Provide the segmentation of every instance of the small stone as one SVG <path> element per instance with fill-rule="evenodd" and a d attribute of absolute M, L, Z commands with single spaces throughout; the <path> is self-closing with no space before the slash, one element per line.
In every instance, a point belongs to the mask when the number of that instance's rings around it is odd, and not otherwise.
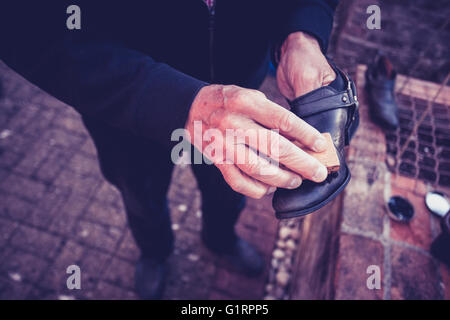
<path fill-rule="evenodd" d="M 265 288 L 266 292 L 270 293 L 273 289 L 273 285 L 271 284 L 267 284 Z"/>
<path fill-rule="evenodd" d="M 20 282 L 22 281 L 22 276 L 18 273 L 11 272 L 10 274 L 9 272 L 9 276 L 13 281 Z"/>
<path fill-rule="evenodd" d="M 291 231 L 291 238 L 294 239 L 298 239 L 300 234 L 298 229 L 297 228 L 292 230 Z"/>
<path fill-rule="evenodd" d="M 1 131 L 0 134 L 0 139 L 5 139 L 12 135 L 12 131 L 8 129 L 5 129 Z"/>
<path fill-rule="evenodd" d="M 74 296 L 66 295 L 58 295 L 58 300 L 75 300 L 75 297 Z"/>
<path fill-rule="evenodd" d="M 276 280 L 278 284 L 282 286 L 286 286 L 288 283 L 290 275 L 286 272 L 287 271 L 281 270 L 277 273 L 276 278 Z"/>
<path fill-rule="evenodd" d="M 89 234 L 89 231 L 87 229 L 83 229 L 80 233 L 80 235 L 82 238 L 86 238 Z"/>
<path fill-rule="evenodd" d="M 294 229 L 297 225 L 297 222 L 296 224 L 295 220 L 292 219 L 292 220 L 287 221 L 287 226 L 292 229 L 293 227 Z"/>
<path fill-rule="evenodd" d="M 396 162 L 395 156 L 394 158 L 392 155 L 387 155 L 386 160 L 387 165 L 391 168 L 395 166 Z"/>
<path fill-rule="evenodd" d="M 186 212 L 187 210 L 187 206 L 184 204 L 179 204 L 181 205 L 177 205 L 179 206 L 177 207 L 180 212 Z"/>
<path fill-rule="evenodd" d="M 268 296 L 264 297 L 264 300 L 276 300 L 276 298 L 271 295 L 266 295 Z"/>
<path fill-rule="evenodd" d="M 286 248 L 293 250 L 296 248 L 296 244 L 294 240 L 291 239 L 287 241 L 286 244 Z"/>
<path fill-rule="evenodd" d="M 180 229 L 180 228 L 179 224 L 172 224 L 171 228 L 172 227 L 173 228 L 171 229 L 175 231 Z"/>
<path fill-rule="evenodd" d="M 282 239 L 283 240 L 288 238 L 291 233 L 291 230 L 287 227 L 281 227 L 279 231 L 279 235 L 280 239 Z"/>
<path fill-rule="evenodd" d="M 276 269 L 277 267 L 278 269 L 279 263 L 280 262 L 276 259 L 272 259 L 271 264 L 272 268 Z"/>
<path fill-rule="evenodd" d="M 283 298 L 285 294 L 284 289 L 281 287 L 277 287 L 275 291 L 275 292 L 274 296 L 278 299 L 283 299 Z"/>
<path fill-rule="evenodd" d="M 278 240 L 276 245 L 277 245 L 278 248 L 284 248 L 286 245 L 284 241 L 280 240 Z"/>
<path fill-rule="evenodd" d="M 278 274 L 280 272 L 285 272 L 289 273 L 287 272 L 287 268 L 286 266 L 283 262 L 282 260 L 282 263 L 280 265 L 279 269 L 278 269 L 276 274 Z"/>
<path fill-rule="evenodd" d="M 274 257 L 277 259 L 282 259 L 285 255 L 285 254 L 282 250 L 278 249 L 276 249 L 275 251 L 274 249 L 273 256 Z"/>
<path fill-rule="evenodd" d="M 196 212 L 196 216 L 197 218 L 201 218 L 202 214 L 202 211 L 201 210 L 197 210 Z"/>
<path fill-rule="evenodd" d="M 192 261 L 193 262 L 197 261 L 201 258 L 197 255 L 195 254 L 189 254 L 188 256 L 188 260 Z"/>

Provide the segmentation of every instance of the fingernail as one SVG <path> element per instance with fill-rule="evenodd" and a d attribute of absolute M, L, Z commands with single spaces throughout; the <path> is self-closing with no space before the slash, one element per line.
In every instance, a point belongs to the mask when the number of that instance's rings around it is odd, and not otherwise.
<path fill-rule="evenodd" d="M 318 181 L 319 182 L 325 180 L 328 174 L 328 172 L 325 166 L 321 165 L 317 168 L 317 169 L 315 173 L 312 178 L 314 181 Z"/>
<path fill-rule="evenodd" d="M 315 142 L 313 146 L 314 151 L 319 152 L 324 151 L 324 150 L 326 147 L 326 142 L 325 138 L 321 137 L 315 141 Z"/>
<path fill-rule="evenodd" d="M 267 195 L 269 195 L 275 192 L 277 188 L 273 186 L 271 188 L 270 186 L 267 192 Z"/>
<path fill-rule="evenodd" d="M 288 188 L 290 189 L 294 189 L 300 186 L 302 182 L 302 179 L 298 177 L 296 177 L 291 180 Z"/>

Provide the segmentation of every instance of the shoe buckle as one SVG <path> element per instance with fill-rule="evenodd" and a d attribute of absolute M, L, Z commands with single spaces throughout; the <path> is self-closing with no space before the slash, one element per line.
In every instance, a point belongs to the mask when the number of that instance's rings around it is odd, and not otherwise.
<path fill-rule="evenodd" d="M 348 115 L 349 115 L 346 126 L 345 135 L 345 144 L 348 145 L 350 141 L 350 129 L 352 124 L 356 119 L 356 113 L 358 112 L 359 104 L 356 87 L 355 86 L 353 82 L 345 72 L 343 72 L 347 82 L 347 95 L 350 100 L 349 103 L 351 103 L 349 107 L 349 111 Z"/>

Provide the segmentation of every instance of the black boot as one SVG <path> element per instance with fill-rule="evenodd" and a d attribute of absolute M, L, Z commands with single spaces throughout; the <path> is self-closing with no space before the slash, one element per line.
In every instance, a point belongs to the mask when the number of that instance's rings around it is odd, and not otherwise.
<path fill-rule="evenodd" d="M 382 128 L 395 129 L 399 126 L 398 113 L 398 107 L 395 98 L 394 90 L 395 86 L 396 73 L 388 59 L 384 56 L 379 54 L 368 68 L 366 72 L 366 88 L 368 96 L 369 106 L 369 112 L 372 120 Z"/>
<path fill-rule="evenodd" d="M 141 257 L 136 266 L 135 275 L 135 288 L 138 295 L 141 299 L 148 300 L 154 300 L 161 299 L 164 289 L 166 277 L 167 272 L 165 263 L 154 259 L 150 258 Z"/>
<path fill-rule="evenodd" d="M 202 234 L 202 239 L 206 247 L 214 253 L 225 259 L 227 263 L 228 263 L 239 271 L 249 276 L 257 276 L 261 274 L 264 268 L 264 260 L 256 249 L 246 241 L 241 238 L 234 236 L 231 241 L 224 242 L 222 237 L 219 241 L 209 239 L 203 231 Z"/>
<path fill-rule="evenodd" d="M 433 256 L 438 259 L 444 263 L 450 268 L 450 212 L 442 218 L 441 223 L 441 227 L 442 231 L 440 235 L 434 240 L 431 246 L 431 250 L 430 251 Z"/>
<path fill-rule="evenodd" d="M 348 144 L 359 124 L 359 118 L 358 105 L 354 83 L 349 77 L 330 62 L 336 74 L 336 79 L 330 85 L 319 88 L 297 98 L 290 102 L 292 112 L 323 133 L 329 132 L 336 148 L 340 163 L 339 170 L 328 175 L 327 179 L 319 184 L 305 179 L 299 188 L 292 190 L 278 188 L 273 197 L 273 204 L 277 218 L 281 219 L 302 216 L 317 210 L 324 206 L 332 200 L 343 190 L 350 180 L 350 172 L 345 161 L 344 146 Z"/>

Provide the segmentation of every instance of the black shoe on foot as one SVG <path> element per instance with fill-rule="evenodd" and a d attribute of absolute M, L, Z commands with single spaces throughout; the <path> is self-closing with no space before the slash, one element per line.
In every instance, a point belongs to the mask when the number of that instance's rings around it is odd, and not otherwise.
<path fill-rule="evenodd" d="M 436 258 L 447 265 L 450 269 L 450 212 L 442 218 L 441 223 L 441 227 L 442 231 L 440 235 L 432 242 L 430 253 Z"/>
<path fill-rule="evenodd" d="M 330 173 L 325 181 L 317 183 L 305 179 L 299 188 L 293 190 L 278 188 L 274 195 L 272 203 L 278 219 L 282 219 L 303 216 L 319 209 L 327 204 L 336 197 L 343 190 L 350 180 L 350 171 L 345 161 L 344 146 L 348 145 L 359 124 L 359 116 L 356 89 L 351 79 L 330 61 L 331 65 L 336 73 L 336 78 L 330 85 L 319 88 L 297 98 L 290 102 L 292 112 L 322 133 L 329 132 L 335 145 L 340 163 L 340 167 L 338 171 Z"/>
<path fill-rule="evenodd" d="M 261 274 L 264 268 L 264 260 L 255 248 L 250 244 L 237 236 L 235 240 L 223 245 L 222 243 L 219 245 L 211 241 L 207 240 L 202 235 L 202 239 L 206 247 L 214 253 L 225 259 L 227 263 L 228 263 L 238 271 L 250 276 L 255 277 Z"/>
<path fill-rule="evenodd" d="M 164 262 L 161 262 L 154 259 L 141 257 L 136 266 L 135 275 L 135 288 L 138 295 L 141 299 L 146 300 L 156 300 L 161 299 L 164 289 L 165 282 L 166 278 L 166 266 Z"/>

